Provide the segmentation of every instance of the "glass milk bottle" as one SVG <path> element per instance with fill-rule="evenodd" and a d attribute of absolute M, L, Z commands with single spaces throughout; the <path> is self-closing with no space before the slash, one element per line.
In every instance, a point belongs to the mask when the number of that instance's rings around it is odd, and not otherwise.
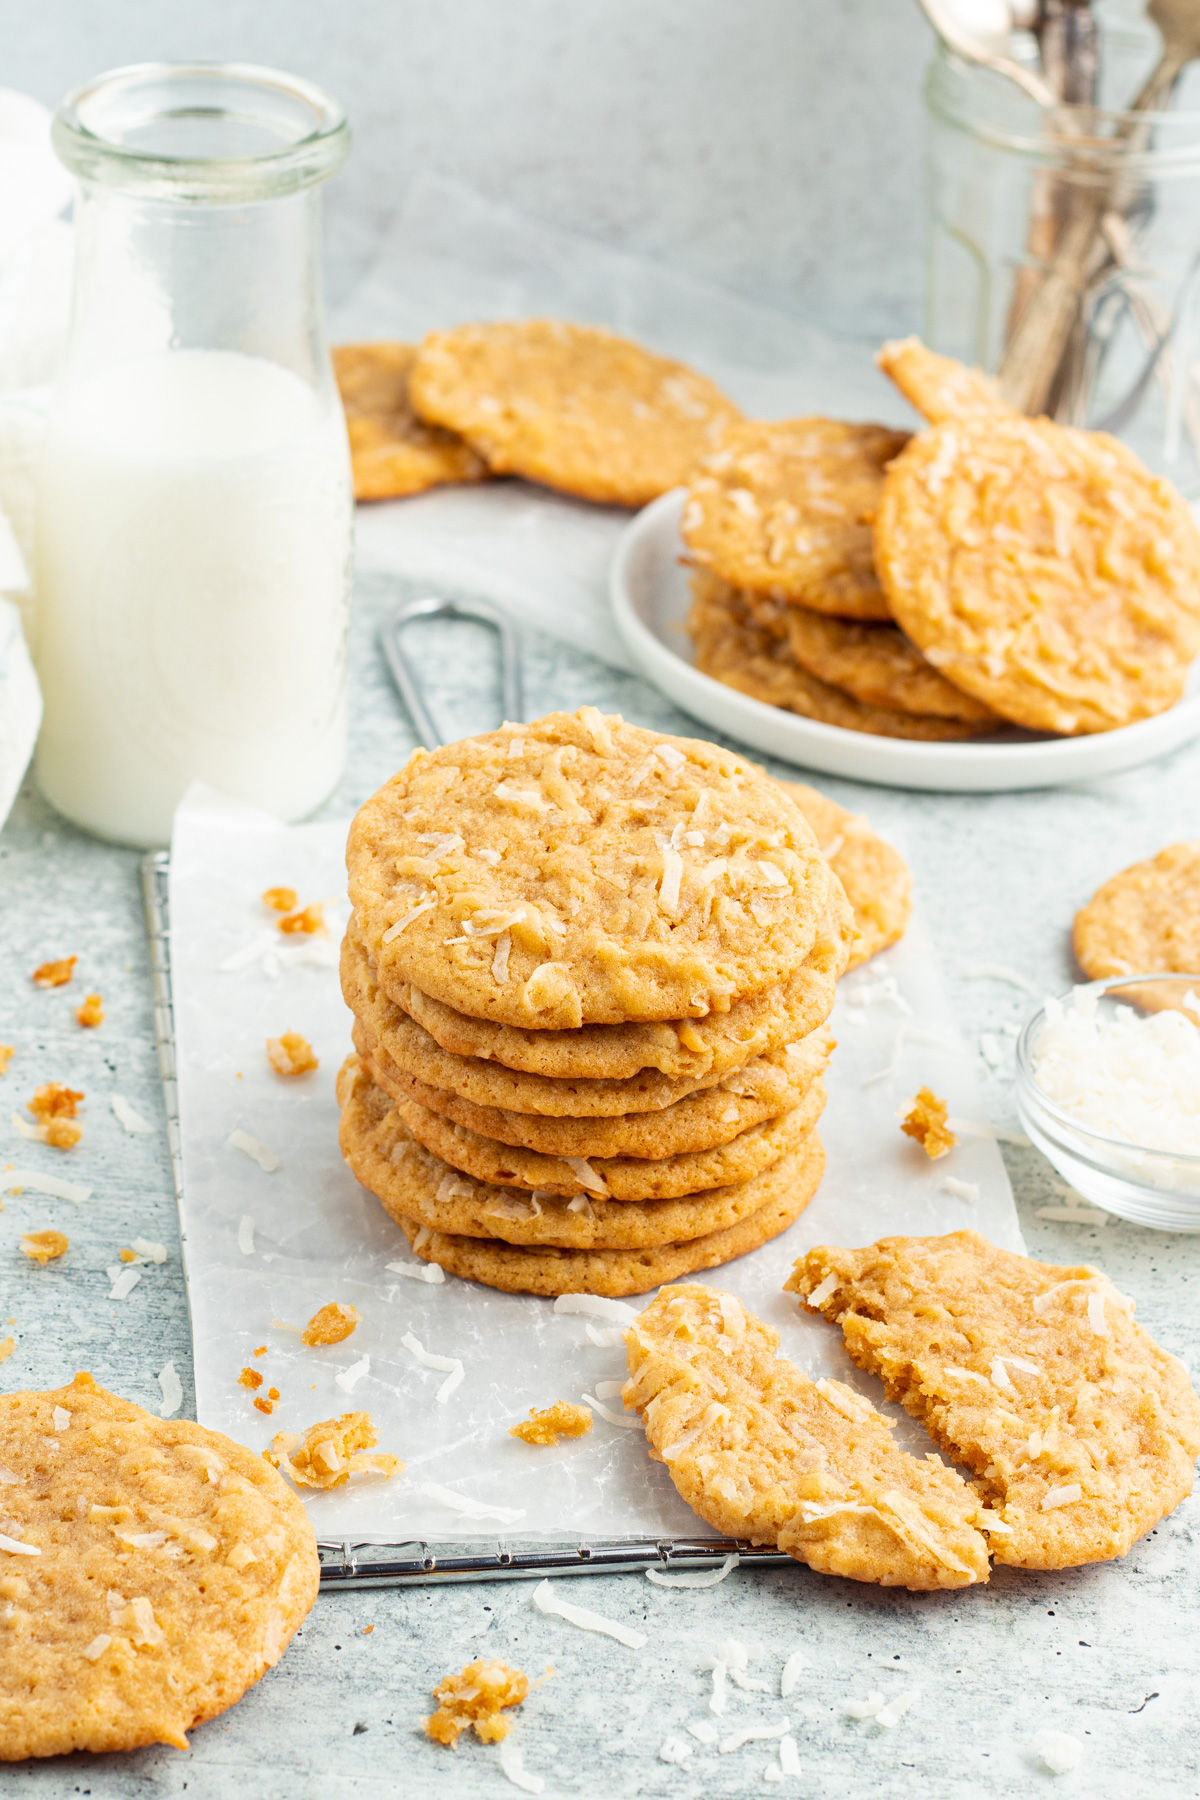
<path fill-rule="evenodd" d="M 194 779 L 290 820 L 314 810 L 339 781 L 345 757 L 345 660 L 353 513 L 348 444 L 323 330 L 318 187 L 345 159 L 350 138 L 342 110 L 309 84 L 268 70 L 234 65 L 149 65 L 115 71 L 72 93 L 57 113 L 53 137 L 60 157 L 78 179 L 76 285 L 70 342 L 48 429 L 38 500 L 35 653 L 46 706 L 36 768 L 46 798 L 73 822 L 103 837 L 148 848 L 167 842 L 176 802 Z"/>

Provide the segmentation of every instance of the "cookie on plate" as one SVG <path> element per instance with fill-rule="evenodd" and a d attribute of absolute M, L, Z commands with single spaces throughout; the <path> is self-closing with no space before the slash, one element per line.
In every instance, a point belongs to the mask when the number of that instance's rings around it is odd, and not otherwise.
<path fill-rule="evenodd" d="M 706 1522 L 730 1537 L 776 1546 L 817 1570 L 861 1581 L 920 1590 L 960 1587 L 988 1580 L 987 1512 L 970 1486 L 933 1456 L 921 1460 L 895 1448 L 891 1424 L 858 1391 L 839 1381 L 813 1379 L 778 1354 L 779 1334 L 745 1311 L 737 1297 L 694 1283 L 661 1291 L 625 1334 L 630 1376 L 622 1397 L 641 1414 L 653 1460 L 664 1462 L 680 1495 Z"/>
<path fill-rule="evenodd" d="M 827 1025 L 794 1046 L 777 1051 L 658 1111 L 619 1116 L 581 1117 L 549 1116 L 475 1104 L 447 1090 L 430 1087 L 406 1075 L 356 1023 L 352 1031 L 355 1048 L 376 1085 L 396 1099 L 407 1098 L 482 1137 L 551 1156 L 662 1158 L 710 1150 L 800 1104 L 824 1070 L 835 1043 Z"/>
<path fill-rule="evenodd" d="M 692 478 L 680 528 L 691 556 L 732 585 L 801 604 L 817 612 L 856 619 L 885 620 L 891 615 L 873 563 L 872 526 L 887 463 L 903 448 L 910 434 L 875 425 L 857 425 L 816 417 L 773 422 L 746 421 L 731 427 Z"/>
<path fill-rule="evenodd" d="M 1181 496 L 1163 478 L 1152 476 L 1127 447 L 1110 437 L 1011 414 L 966 416 L 917 435 L 896 460 L 886 478 L 875 529 L 876 564 L 896 620 L 930 662 L 952 682 L 1004 717 L 1027 728 L 1075 735 L 1110 730 L 1162 712 L 1182 697 L 1189 665 L 1200 648 L 1200 530 Z"/>
<path fill-rule="evenodd" d="M 837 981 L 850 953 L 845 916 L 835 895 L 823 929 L 802 967 L 775 987 L 735 1002 L 728 1011 L 698 1019 L 583 1027 L 574 1031 L 521 1029 L 459 1013 L 410 984 L 400 989 L 400 1000 L 379 990 L 370 958 L 351 922 L 341 950 L 341 984 L 347 1005 L 386 1047 L 404 1032 L 399 1020 L 406 1014 L 443 1052 L 475 1062 L 490 1062 L 544 1079 L 622 1081 L 653 1071 L 671 1080 L 694 1080 L 710 1075 L 717 1078 L 812 1031 L 827 1018 L 834 1004 Z"/>
<path fill-rule="evenodd" d="M 834 873 L 838 876 L 852 910 L 858 934 L 850 953 L 847 969 L 856 968 L 903 937 L 912 915 L 912 875 L 905 861 L 895 848 L 871 828 L 864 816 L 853 814 L 806 784 L 780 781 L 807 818 Z"/>
<path fill-rule="evenodd" d="M 397 1219 L 418 1258 L 440 1265 L 445 1271 L 509 1292 L 525 1292 L 547 1296 L 579 1292 L 615 1298 L 641 1293 L 696 1270 L 712 1268 L 748 1253 L 787 1230 L 815 1194 L 824 1168 L 824 1150 L 814 1130 L 780 1191 L 756 1210 L 726 1228 L 686 1241 L 641 1249 L 560 1249 L 547 1246 L 527 1247 L 431 1230 L 402 1215 Z"/>
<path fill-rule="evenodd" d="M 159 1742 L 187 1749 L 186 1731 L 227 1709 L 276 1662 L 317 1597 L 319 1572 L 314 1531 L 301 1504 L 260 1456 L 193 1422 L 161 1419 L 108 1393 L 83 1372 L 67 1387 L 49 1392 L 15 1392 L 0 1397 L 0 1456 L 4 1549 L 0 1586 L 8 1651 L 0 1667 L 0 1760 L 128 1749 Z"/>
<path fill-rule="evenodd" d="M 935 716 L 964 721 L 993 730 L 1003 729 L 1006 723 L 976 699 L 953 687 L 894 625 L 857 622 L 825 616 L 800 606 L 746 593 L 746 604 L 758 622 L 786 641 L 797 664 L 808 673 L 843 690 L 866 705 L 924 716 Z"/>
<path fill-rule="evenodd" d="M 727 1010 L 737 1000 L 773 987 L 801 967 L 823 927 L 830 896 L 823 861 L 804 818 L 775 784 L 734 753 L 703 742 L 644 730 L 588 707 L 415 754 L 359 811 L 351 824 L 347 852 L 350 894 L 360 937 L 375 960 L 383 991 L 414 985 L 458 1011 L 527 1029 L 679 1019 Z"/>
<path fill-rule="evenodd" d="M 523 1246 L 613 1250 L 656 1248 L 693 1240 L 730 1228 L 808 1179 L 814 1153 L 806 1131 L 772 1163 L 744 1179 L 693 1194 L 620 1200 L 594 1194 L 570 1201 L 545 1191 L 534 1194 L 520 1188 L 471 1177 L 424 1147 L 407 1129 L 399 1114 L 362 1074 L 346 1069 L 339 1084 L 342 1113 L 339 1141 L 351 1170 L 398 1223 L 408 1220 L 455 1237 L 490 1239 Z M 810 1131 L 821 1108 L 811 1108 Z"/>
<path fill-rule="evenodd" d="M 798 1261 L 787 1288 L 841 1327 L 847 1351 L 858 1366 L 882 1378 L 887 1393 L 923 1423 L 939 1446 L 973 1471 L 976 1488 L 1007 1528 L 991 1543 L 995 1561 L 1027 1568 L 1069 1567 L 1122 1555 L 1190 1492 L 1200 1440 L 1200 1403 L 1180 1362 L 1160 1349 L 1134 1321 L 1132 1304 L 1091 1266 L 1055 1267 L 995 1247 L 976 1233 L 963 1231 L 940 1237 L 885 1239 L 862 1250 L 818 1247 Z"/>
<path fill-rule="evenodd" d="M 465 326 L 429 335 L 422 343 L 411 378 L 412 401 L 421 418 L 462 434 L 496 473 L 516 474 L 591 501 L 637 508 L 688 480 L 696 462 L 741 413 L 711 381 L 687 367 L 600 328 L 541 319 Z"/>
<path fill-rule="evenodd" d="M 405 497 L 441 484 L 476 482 L 485 479 L 489 471 L 480 457 L 459 435 L 416 418 L 409 395 L 409 377 L 417 353 L 414 346 L 383 342 L 342 346 L 333 350 L 334 370 L 346 415 L 357 501 Z"/>
<path fill-rule="evenodd" d="M 1131 866 L 1108 881 L 1076 916 L 1073 935 L 1075 952 L 1081 968 L 1092 979 L 1148 972 L 1200 973 L 1200 840 L 1173 844 L 1153 858 Z"/>
<path fill-rule="evenodd" d="M 944 718 L 927 717 L 866 705 L 844 690 L 814 676 L 799 666 L 788 644 L 753 618 L 743 593 L 709 571 L 699 570 L 692 577 L 693 600 L 686 626 L 694 646 L 695 666 L 703 673 L 755 699 L 822 723 L 853 731 L 925 741 L 962 741 L 978 734 L 982 727 Z"/>
<path fill-rule="evenodd" d="M 978 368 L 971 368 L 951 358 L 930 351 L 916 336 L 884 343 L 875 360 L 882 371 L 889 376 L 907 400 L 933 425 L 980 415 L 1018 414 L 1002 397 L 998 383 Z"/>

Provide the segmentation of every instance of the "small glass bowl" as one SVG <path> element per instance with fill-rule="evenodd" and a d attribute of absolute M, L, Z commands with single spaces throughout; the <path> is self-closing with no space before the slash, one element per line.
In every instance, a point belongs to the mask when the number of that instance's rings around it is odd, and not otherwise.
<path fill-rule="evenodd" d="M 1126 1220 L 1163 1230 L 1200 1232 L 1200 1157 L 1139 1146 L 1098 1132 L 1080 1122 L 1043 1092 L 1034 1073 L 1037 1043 L 1045 1022 L 1045 1008 L 1039 1008 L 1026 1024 L 1016 1048 L 1018 1114 L 1028 1136 L 1070 1185 L 1089 1201 Z M 1200 976 L 1167 973 L 1123 976 L 1086 984 L 1073 991 L 1097 994 L 1102 1011 L 1124 1004 L 1146 1013 L 1171 1007 L 1181 1011 L 1200 1027 L 1195 1014 L 1180 1004 L 1189 991 L 1200 996 Z"/>

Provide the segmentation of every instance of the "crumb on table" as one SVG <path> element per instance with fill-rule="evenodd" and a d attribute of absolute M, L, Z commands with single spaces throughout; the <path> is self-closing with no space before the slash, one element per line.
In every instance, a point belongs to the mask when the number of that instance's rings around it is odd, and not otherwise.
<path fill-rule="evenodd" d="M 48 1262 L 63 1257 L 69 1246 L 68 1236 L 52 1228 L 38 1231 L 24 1233 L 20 1240 L 21 1248 L 27 1257 L 44 1265 Z"/>
<path fill-rule="evenodd" d="M 453 1747 L 461 1733 L 470 1727 L 484 1743 L 497 1742 L 509 1734 L 510 1723 L 501 1716 L 502 1709 L 520 1704 L 529 1692 L 529 1680 L 522 1670 L 512 1668 L 497 1659 L 470 1662 L 459 1674 L 447 1676 L 432 1692 L 439 1704 L 437 1711 L 426 1719 L 425 1732 L 437 1742 Z"/>
<path fill-rule="evenodd" d="M 301 909 L 279 920 L 279 930 L 285 934 L 300 934 L 328 936 L 328 930 L 324 917 L 324 902 L 314 902 Z"/>
<path fill-rule="evenodd" d="M 946 1102 L 937 1096 L 927 1087 L 922 1087 L 918 1092 L 901 1124 L 902 1133 L 918 1142 L 931 1160 L 941 1157 L 957 1144 L 958 1140 L 947 1124 L 948 1110 Z"/>
<path fill-rule="evenodd" d="M 266 1052 L 268 1060 L 276 1073 L 285 1076 L 293 1076 L 317 1069 L 320 1063 L 309 1042 L 302 1034 L 292 1031 L 285 1031 L 280 1037 L 266 1039 Z"/>
<path fill-rule="evenodd" d="M 288 1474 L 297 1485 L 327 1489 L 346 1484 L 352 1471 L 373 1470 L 387 1478 L 404 1467 L 400 1459 L 388 1454 L 366 1454 L 377 1439 L 372 1419 L 366 1412 L 353 1412 L 315 1424 L 301 1437 L 294 1433 L 278 1432 L 269 1449 L 263 1451 L 264 1458 L 276 1468 Z"/>
<path fill-rule="evenodd" d="M 239 1385 L 249 1389 L 256 1389 L 262 1386 L 264 1378 L 259 1371 L 247 1366 L 241 1370 L 238 1379 Z"/>
<path fill-rule="evenodd" d="M 301 1334 L 301 1342 L 308 1347 L 331 1345 L 342 1342 L 355 1332 L 360 1317 L 353 1305 L 331 1302 L 321 1308 L 312 1316 Z"/>
<path fill-rule="evenodd" d="M 35 986 L 43 988 L 57 987 L 70 983 L 78 957 L 73 955 L 68 957 L 46 962 L 35 969 L 31 978 Z"/>
<path fill-rule="evenodd" d="M 0 1363 L 8 1359 L 13 1353 L 15 1349 L 15 1340 L 10 1336 L 0 1341 Z"/>
<path fill-rule="evenodd" d="M 265 890 L 261 896 L 262 902 L 271 910 L 281 913 L 291 913 L 296 909 L 298 900 L 297 890 L 282 885 Z"/>
<path fill-rule="evenodd" d="M 41 1122 L 40 1137 L 43 1142 L 60 1149 L 70 1149 L 82 1138 L 82 1124 L 76 1120 L 77 1104 L 85 1098 L 84 1094 L 59 1082 L 50 1082 L 38 1087 L 27 1105 L 29 1112 Z"/>
<path fill-rule="evenodd" d="M 102 996 L 96 992 L 87 995 L 75 1015 L 80 1027 L 95 1028 L 104 1022 L 104 1016 Z"/>
<path fill-rule="evenodd" d="M 593 1418 L 589 1407 L 563 1401 L 557 1401 L 550 1406 L 540 1410 L 531 1408 L 529 1419 L 509 1427 L 509 1434 L 531 1445 L 545 1446 L 556 1444 L 560 1435 L 569 1438 L 579 1437 L 592 1430 Z"/>
<path fill-rule="evenodd" d="M 16 1054 L 16 1046 L 0 1044 L 0 1075 L 6 1074 L 11 1058 Z"/>

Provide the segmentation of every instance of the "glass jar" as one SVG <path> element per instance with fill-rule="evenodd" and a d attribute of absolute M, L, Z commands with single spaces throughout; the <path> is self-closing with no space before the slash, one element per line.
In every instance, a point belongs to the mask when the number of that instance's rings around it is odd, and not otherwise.
<path fill-rule="evenodd" d="M 934 348 L 999 374 L 1006 395 L 1023 410 L 1114 433 L 1194 500 L 1200 491 L 1200 71 L 1187 71 L 1169 111 L 1123 112 L 1158 55 L 1158 39 L 1127 7 L 1100 8 L 1101 104 L 1040 108 L 1010 82 L 939 48 L 928 75 L 930 232 L 925 336 Z"/>
<path fill-rule="evenodd" d="M 324 334 L 318 186 L 344 162 L 350 138 L 342 110 L 311 85 L 261 68 L 202 65 L 140 65 L 103 76 L 68 96 L 54 120 L 54 146 L 78 180 L 76 285 L 68 351 L 49 422 L 38 497 L 35 652 L 46 708 L 36 767 L 45 796 L 74 823 L 111 840 L 147 847 L 167 842 L 176 803 L 194 779 L 290 820 L 312 811 L 339 782 L 345 755 L 345 667 L 353 514 L 348 442 Z"/>

